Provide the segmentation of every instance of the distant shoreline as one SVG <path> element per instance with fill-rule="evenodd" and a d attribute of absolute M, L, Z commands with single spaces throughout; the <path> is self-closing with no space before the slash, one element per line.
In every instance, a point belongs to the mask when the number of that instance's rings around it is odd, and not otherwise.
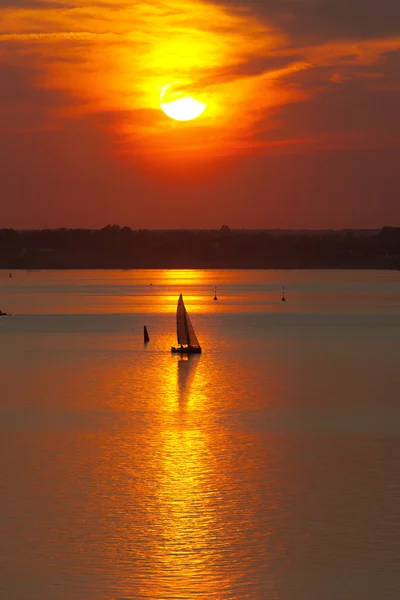
<path fill-rule="evenodd" d="M 311 267 L 307 266 L 303 267 L 225 267 L 203 266 L 186 266 L 184 267 L 172 265 L 173 266 L 153 267 L 155 266 L 141 267 L 75 267 L 43 267 L 32 269 L 24 267 L 0 267 L 0 271 L 10 272 L 9 271 L 15 272 L 22 271 L 34 273 L 39 273 L 42 271 L 161 271 L 167 269 L 173 271 L 185 270 L 202 271 L 400 271 L 400 267 L 388 267 L 384 266 L 380 267 L 358 267 L 354 266 L 344 267 Z"/>
<path fill-rule="evenodd" d="M 400 228 L 384 227 L 379 230 L 299 231 L 265 230 L 231 230 L 226 225 L 219 230 L 138 230 L 112 225 L 99 230 L 84 229 L 24 230 L 0 229 L 0 269 L 16 270 L 81 269 L 327 269 L 357 269 L 400 270 Z"/>

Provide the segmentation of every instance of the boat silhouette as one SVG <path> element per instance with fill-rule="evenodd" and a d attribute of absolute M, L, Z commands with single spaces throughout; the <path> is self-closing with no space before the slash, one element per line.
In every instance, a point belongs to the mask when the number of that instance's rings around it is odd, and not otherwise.
<path fill-rule="evenodd" d="M 184 305 L 182 294 L 181 293 L 178 300 L 176 317 L 177 327 L 177 339 L 179 346 L 171 348 L 171 352 L 183 354 L 197 354 L 202 352 L 201 348 L 188 314 Z"/>

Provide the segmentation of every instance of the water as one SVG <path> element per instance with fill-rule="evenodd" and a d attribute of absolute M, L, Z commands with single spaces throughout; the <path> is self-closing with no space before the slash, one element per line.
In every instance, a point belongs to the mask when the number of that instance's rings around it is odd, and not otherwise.
<path fill-rule="evenodd" d="M 174 599 L 263 600 L 398 599 L 400 592 L 399 545 L 399 506 L 400 274 L 396 272 L 308 271 L 15 271 L 12 278 L 0 271 L 0 309 L 14 314 L 0 319 L 0 421 L 1 425 L 0 598 L 7 600 L 109 600 Z M 184 360 L 168 351 L 175 341 L 175 308 L 181 291 L 204 353 Z M 151 340 L 146 348 L 143 343 L 143 324 L 147 325 Z M 280 302 L 283 285 L 288 302 Z M 218 301 L 212 301 L 216 284 Z"/>

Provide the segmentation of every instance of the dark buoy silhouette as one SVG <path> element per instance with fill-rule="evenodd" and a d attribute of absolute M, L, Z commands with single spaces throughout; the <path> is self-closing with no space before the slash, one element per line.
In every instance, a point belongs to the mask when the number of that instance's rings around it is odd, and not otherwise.
<path fill-rule="evenodd" d="M 148 327 L 144 326 L 144 342 L 145 344 L 150 341 L 150 340 L 148 333 L 147 328 Z"/>
<path fill-rule="evenodd" d="M 216 289 L 217 289 L 215 285 L 215 295 L 213 299 L 215 301 L 218 299 L 216 293 Z"/>
<path fill-rule="evenodd" d="M 281 301 L 284 302 L 286 301 L 284 288 L 282 288 L 282 296 Z"/>

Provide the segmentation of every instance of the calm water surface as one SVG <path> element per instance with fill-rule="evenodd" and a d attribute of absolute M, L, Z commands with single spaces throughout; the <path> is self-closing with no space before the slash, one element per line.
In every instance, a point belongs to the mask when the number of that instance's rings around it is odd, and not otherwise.
<path fill-rule="evenodd" d="M 391 599 L 400 598 L 399 522 L 400 272 L 304 271 L 15 271 L 12 278 L 0 271 L 0 309 L 14 314 L 0 319 L 0 409 L 1 426 L 0 485 L 0 598 L 6 600 L 134 600 L 149 599 L 272 600 Z M 175 341 L 175 309 L 181 291 L 204 353 L 184 359 L 169 353 Z M 151 342 L 143 347 L 143 324 L 148 326 Z M 283 285 L 288 302 L 279 301 Z M 216 284 L 218 301 L 212 301 Z"/>

